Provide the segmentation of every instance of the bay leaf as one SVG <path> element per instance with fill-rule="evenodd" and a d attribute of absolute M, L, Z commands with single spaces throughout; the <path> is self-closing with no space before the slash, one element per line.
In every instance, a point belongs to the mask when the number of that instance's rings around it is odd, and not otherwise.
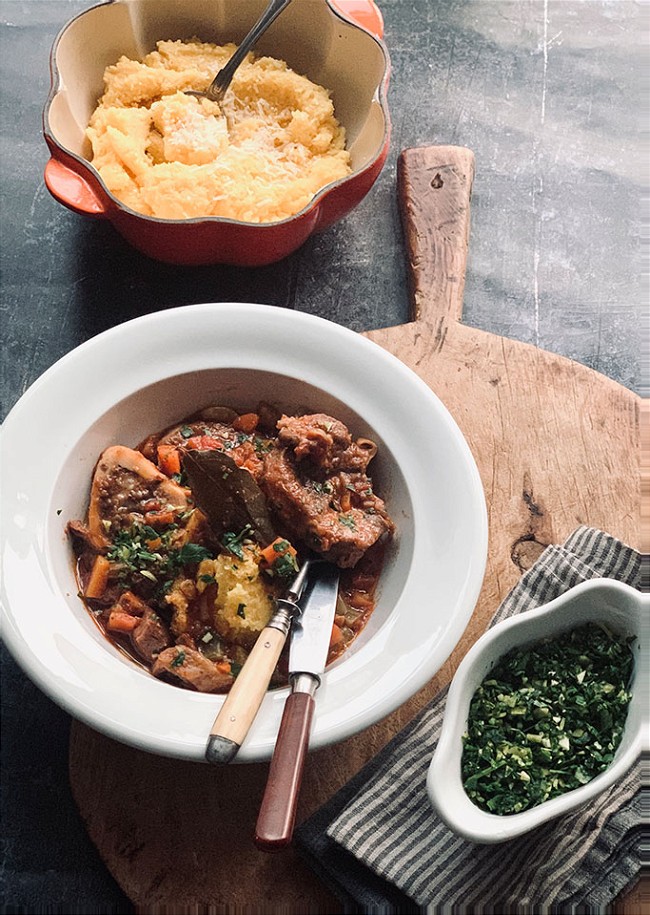
<path fill-rule="evenodd" d="M 204 451 L 186 451 L 182 459 L 184 469 L 197 506 L 206 516 L 211 527 L 217 537 L 228 531 L 238 533 L 248 525 L 250 535 L 263 546 L 268 545 L 276 536 L 264 494 L 250 473 L 237 465 L 229 455 L 217 450 Z"/>

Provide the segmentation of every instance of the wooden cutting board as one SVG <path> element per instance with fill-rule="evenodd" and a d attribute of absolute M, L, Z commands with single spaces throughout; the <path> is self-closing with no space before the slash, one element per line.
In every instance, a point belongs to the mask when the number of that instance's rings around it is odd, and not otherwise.
<path fill-rule="evenodd" d="M 460 324 L 470 223 L 469 210 L 475 158 L 469 150 L 455 146 L 408 149 L 399 156 L 398 182 L 411 284 L 412 323 L 366 334 L 401 359 L 423 378 L 447 406 L 470 444 L 481 474 L 489 511 L 489 556 L 484 584 L 473 618 L 451 659 L 421 693 L 385 720 L 339 745 L 319 750 L 309 755 L 298 814 L 298 823 L 322 805 L 392 738 L 449 680 L 463 655 L 486 627 L 502 598 L 548 543 L 560 542 L 580 524 L 598 527 L 640 549 L 640 399 L 613 381 L 565 358 Z M 159 758 L 121 745 L 75 722 L 70 738 L 70 775 L 74 796 L 90 835 L 111 873 L 140 911 L 233 913 L 323 915 L 341 911 L 336 901 L 292 850 L 272 856 L 256 851 L 252 837 L 269 764 L 244 765 L 220 768 Z M 634 898 L 629 892 L 618 911 L 634 912 Z"/>

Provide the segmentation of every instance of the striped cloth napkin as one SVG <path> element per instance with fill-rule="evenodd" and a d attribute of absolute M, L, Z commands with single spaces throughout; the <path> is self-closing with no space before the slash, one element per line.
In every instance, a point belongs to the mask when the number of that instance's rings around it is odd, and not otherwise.
<path fill-rule="evenodd" d="M 602 911 L 641 871 L 642 826 L 650 808 L 650 777 L 647 760 L 639 761 L 624 779 L 587 807 L 541 826 L 524 836 L 496 845 L 476 845 L 456 836 L 436 817 L 426 796 L 426 776 L 444 714 L 445 690 L 321 809 L 295 831 L 296 847 L 341 900 L 341 912 L 386 915 L 424 912 L 439 915 L 544 915 Z M 601 531 L 581 526 L 562 545 L 549 546 L 501 604 L 492 623 L 547 602 L 584 580 L 599 577 L 614 578 L 641 590 L 641 554 Z"/>

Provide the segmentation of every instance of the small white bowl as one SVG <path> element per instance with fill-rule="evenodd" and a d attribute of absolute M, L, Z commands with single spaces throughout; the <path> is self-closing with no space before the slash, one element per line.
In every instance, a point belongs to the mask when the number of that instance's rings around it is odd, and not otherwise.
<path fill-rule="evenodd" d="M 30 388 L 7 417 L 1 433 L 4 491 L 0 506 L 1 620 L 7 647 L 34 682 L 74 716 L 114 738 L 154 753 L 202 761 L 209 730 L 225 697 L 190 692 L 160 681 L 120 653 L 100 632 L 77 595 L 72 551 L 66 532 L 66 521 L 85 516 L 92 471 L 100 453 L 110 444 L 134 446 L 150 432 L 171 425 L 211 402 L 252 409 L 263 398 L 290 409 L 330 412 L 345 421 L 356 436 L 371 436 L 380 446 L 371 471 L 397 528 L 381 577 L 376 609 L 360 637 L 326 672 L 318 693 L 312 748 L 344 739 L 381 719 L 414 695 L 440 668 L 457 643 L 471 615 L 481 587 L 487 551 L 487 518 L 480 478 L 468 446 L 452 418 L 430 389 L 398 359 L 362 336 L 324 319 L 272 306 L 237 303 L 220 303 L 174 308 L 129 321 L 95 337 L 61 359 Z M 247 763 L 271 757 L 288 690 L 269 691 L 237 759 Z"/>
<path fill-rule="evenodd" d="M 427 776 L 427 790 L 431 804 L 451 830 L 470 841 L 483 844 L 503 842 L 525 833 L 545 822 L 582 806 L 610 787 L 627 772 L 641 753 L 650 750 L 648 715 L 650 641 L 647 634 L 650 621 L 650 596 L 612 579 L 594 579 L 581 583 L 539 609 L 528 611 L 497 624 L 478 640 L 460 664 L 450 686 L 441 733 Z M 501 657 L 513 649 L 561 634 L 589 622 L 600 623 L 624 637 L 634 636 L 635 668 L 631 701 L 622 741 L 610 766 L 587 784 L 518 814 L 496 815 L 483 811 L 471 801 L 464 789 L 461 776 L 462 736 L 466 730 L 471 699 L 477 688 Z"/>

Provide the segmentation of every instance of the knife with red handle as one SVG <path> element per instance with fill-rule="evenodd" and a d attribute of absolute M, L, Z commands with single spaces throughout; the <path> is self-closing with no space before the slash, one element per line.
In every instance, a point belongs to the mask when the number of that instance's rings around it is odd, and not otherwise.
<path fill-rule="evenodd" d="M 286 701 L 256 827 L 255 844 L 263 851 L 280 850 L 291 843 L 295 821 L 297 805 L 310 738 L 315 706 L 315 695 L 325 668 L 336 607 L 339 581 L 339 569 L 326 563 L 316 562 L 311 569 L 311 585 L 303 602 L 301 614 L 293 620 L 289 656 L 289 676 L 291 691 Z"/>

